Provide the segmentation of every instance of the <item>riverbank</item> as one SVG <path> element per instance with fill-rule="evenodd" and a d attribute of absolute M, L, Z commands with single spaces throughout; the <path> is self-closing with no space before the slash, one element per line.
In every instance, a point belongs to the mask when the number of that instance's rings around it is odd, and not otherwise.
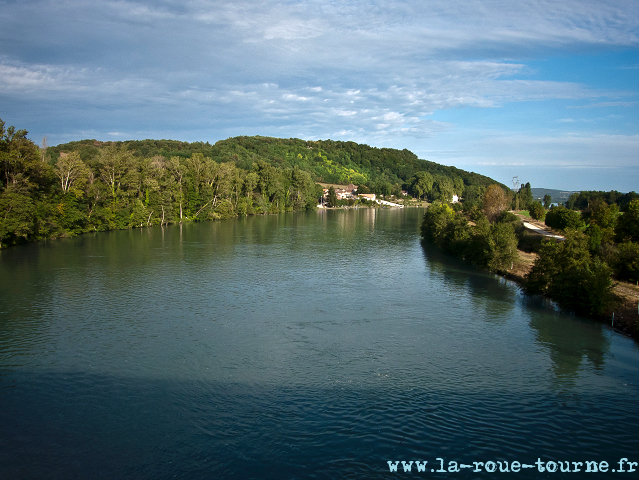
<path fill-rule="evenodd" d="M 614 307 L 609 309 L 602 315 L 594 318 L 610 326 L 615 330 L 631 337 L 639 342 L 639 286 L 626 282 L 616 282 L 614 286 L 614 293 L 619 299 L 617 303 Z M 503 276 L 522 285 L 526 282 L 526 276 L 530 271 L 537 257 L 536 253 L 528 253 L 518 249 L 518 260 L 513 263 L 513 267 Z"/>

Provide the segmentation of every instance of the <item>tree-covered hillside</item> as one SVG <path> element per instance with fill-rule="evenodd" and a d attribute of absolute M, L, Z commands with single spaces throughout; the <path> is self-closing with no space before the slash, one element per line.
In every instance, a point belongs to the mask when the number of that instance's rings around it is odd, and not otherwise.
<path fill-rule="evenodd" d="M 168 158 L 175 156 L 188 158 L 195 152 L 219 162 L 234 162 L 239 169 L 250 170 L 254 162 L 261 160 L 280 168 L 299 168 L 310 173 L 314 181 L 327 183 L 365 185 L 372 191 L 383 195 L 385 189 L 410 188 L 414 175 L 419 172 L 426 172 L 435 177 L 459 178 L 464 186 L 487 186 L 497 182 L 485 176 L 419 159 L 415 154 L 405 149 L 377 148 L 355 143 L 329 140 L 309 141 L 298 139 L 285 139 L 257 136 L 242 136 L 220 141 L 214 144 L 198 142 L 192 143 L 169 140 L 150 140 L 115 142 L 101 142 L 94 140 L 85 140 L 59 145 L 48 150 L 54 163 L 61 152 L 77 151 L 84 162 L 92 160 L 103 148 L 115 146 L 130 152 L 137 157 L 152 157 L 158 155 Z M 455 191 L 456 195 L 463 195 L 464 191 Z"/>
<path fill-rule="evenodd" d="M 476 197 L 493 181 L 486 177 L 420 160 L 408 150 L 380 149 L 350 142 L 314 141 L 260 137 L 237 137 L 211 144 L 160 140 L 113 142 L 86 140 L 41 149 L 27 138 L 27 131 L 8 127 L 0 119 L 0 246 L 48 238 L 70 236 L 85 232 L 137 227 L 315 208 L 323 192 L 317 182 L 355 184 L 381 195 L 398 194 L 403 187 L 418 197 L 450 201 L 454 195 Z"/>

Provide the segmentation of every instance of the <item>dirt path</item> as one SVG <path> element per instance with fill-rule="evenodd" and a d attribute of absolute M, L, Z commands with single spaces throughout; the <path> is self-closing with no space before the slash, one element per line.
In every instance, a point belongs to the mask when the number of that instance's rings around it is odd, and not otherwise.
<path fill-rule="evenodd" d="M 526 228 L 531 230 L 536 233 L 547 236 L 563 239 L 564 237 L 558 232 L 553 230 L 544 223 L 544 222 L 536 220 L 513 211 L 513 213 L 521 219 L 523 223 Z"/>

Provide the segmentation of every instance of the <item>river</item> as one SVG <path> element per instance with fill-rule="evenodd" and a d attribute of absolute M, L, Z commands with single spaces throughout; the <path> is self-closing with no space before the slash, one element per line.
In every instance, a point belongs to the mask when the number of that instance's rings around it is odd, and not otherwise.
<path fill-rule="evenodd" d="M 560 312 L 544 299 L 524 297 L 515 283 L 475 269 L 420 242 L 421 208 L 305 212 L 92 234 L 0 250 L 0 479 L 138 479 L 467 478 L 608 478 L 613 470 L 637 468 L 619 460 L 639 461 L 639 350 L 636 343 L 603 325 Z M 564 462 L 585 462 L 561 473 Z"/>

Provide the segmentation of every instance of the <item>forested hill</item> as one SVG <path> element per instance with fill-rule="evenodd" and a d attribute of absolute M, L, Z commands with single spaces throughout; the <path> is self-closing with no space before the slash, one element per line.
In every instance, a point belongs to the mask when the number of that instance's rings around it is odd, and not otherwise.
<path fill-rule="evenodd" d="M 360 193 L 369 191 L 381 195 L 399 195 L 404 188 L 420 199 L 451 201 L 455 194 L 471 201 L 479 200 L 487 185 L 495 182 L 483 176 L 421 160 L 408 150 L 380 149 L 349 142 L 289 140 L 264 137 L 236 137 L 212 144 L 159 140 L 112 142 L 85 140 L 41 149 L 27 138 L 27 131 L 8 127 L 0 119 L 0 247 L 42 239 L 71 236 L 86 232 L 169 224 L 175 222 L 209 220 L 248 215 L 316 208 L 323 191 L 318 182 L 358 185 Z"/>
<path fill-rule="evenodd" d="M 139 157 L 152 157 L 158 155 L 168 158 L 175 156 L 188 158 L 195 152 L 221 163 L 232 161 L 241 169 L 250 170 L 256 161 L 261 160 L 280 168 L 299 168 L 310 173 L 315 181 L 328 183 L 366 185 L 372 190 L 382 190 L 382 186 L 406 186 L 417 172 L 427 172 L 434 176 L 443 176 L 451 179 L 460 178 L 465 186 L 486 186 L 497 182 L 486 176 L 420 159 L 412 151 L 387 148 L 378 148 L 356 143 L 328 140 L 309 141 L 298 139 L 286 139 L 258 136 L 241 136 L 219 141 L 214 144 L 199 142 L 190 143 L 172 140 L 136 140 L 120 142 L 102 142 L 95 140 L 85 140 L 63 144 L 47 149 L 53 163 L 61 153 L 77 151 L 85 162 L 90 161 L 99 154 L 100 150 L 112 146 L 123 148 Z"/>

